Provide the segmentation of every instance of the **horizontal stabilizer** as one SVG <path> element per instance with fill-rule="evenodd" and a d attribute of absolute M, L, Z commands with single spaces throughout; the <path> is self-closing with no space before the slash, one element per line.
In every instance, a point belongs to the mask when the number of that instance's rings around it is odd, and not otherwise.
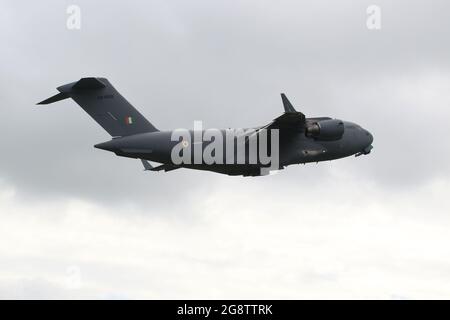
<path fill-rule="evenodd" d="M 72 89 L 78 90 L 87 89 L 98 89 L 105 88 L 106 86 L 102 81 L 97 78 L 91 77 L 87 77 L 89 78 L 83 78 L 81 79 L 73 85 Z"/>
<path fill-rule="evenodd" d="M 38 103 L 38 105 L 44 105 L 52 103 L 69 98 L 70 96 L 69 94 L 65 92 L 61 92 L 49 98 Z"/>

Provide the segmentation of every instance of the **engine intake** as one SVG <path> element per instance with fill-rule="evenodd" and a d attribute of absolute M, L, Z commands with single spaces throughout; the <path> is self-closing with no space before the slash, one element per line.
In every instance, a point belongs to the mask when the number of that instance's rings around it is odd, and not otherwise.
<path fill-rule="evenodd" d="M 328 120 L 322 120 L 311 124 L 306 127 L 306 136 L 314 138 L 318 140 L 325 140 L 329 141 L 341 139 L 344 133 L 344 125 L 342 121 L 337 119 L 332 119 Z"/>

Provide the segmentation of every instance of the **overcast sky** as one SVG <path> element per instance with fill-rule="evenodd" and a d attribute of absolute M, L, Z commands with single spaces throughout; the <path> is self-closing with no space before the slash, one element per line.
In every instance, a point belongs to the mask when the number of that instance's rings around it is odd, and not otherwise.
<path fill-rule="evenodd" d="M 288 298 L 372 298 L 379 299 L 450 298 L 450 126 L 450 2 L 442 0 L 324 1 L 224 1 L 128 1 L 121 3 L 106 1 L 5 1 L 0 2 L 0 119 L 0 298 Z M 57 86 L 88 76 L 105 77 L 159 129 L 192 128 L 194 120 L 202 120 L 206 127 L 248 127 L 267 124 L 283 111 L 279 92 L 285 92 L 297 109 L 309 116 L 330 116 L 358 123 L 374 135 L 374 151 L 368 156 L 288 168 L 275 175 L 255 178 L 234 177 L 182 169 L 167 173 L 144 173 L 140 163 L 92 147 L 111 138 L 70 99 L 39 108 L 34 104 L 56 93 Z M 381 9 L 381 30 L 368 30 L 366 8 L 374 3 Z M 74 3 L 81 9 L 81 29 L 68 30 L 66 8 Z"/>

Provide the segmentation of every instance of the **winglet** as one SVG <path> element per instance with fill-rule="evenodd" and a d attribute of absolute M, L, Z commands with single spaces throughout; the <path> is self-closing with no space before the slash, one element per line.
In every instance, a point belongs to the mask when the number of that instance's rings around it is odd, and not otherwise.
<path fill-rule="evenodd" d="M 284 93 L 281 93 L 281 96 L 283 104 L 285 111 L 285 112 L 289 113 L 296 112 L 296 111 Z"/>
<path fill-rule="evenodd" d="M 151 171 L 153 168 L 153 166 L 147 161 L 143 159 L 140 159 L 144 167 L 144 171 Z"/>

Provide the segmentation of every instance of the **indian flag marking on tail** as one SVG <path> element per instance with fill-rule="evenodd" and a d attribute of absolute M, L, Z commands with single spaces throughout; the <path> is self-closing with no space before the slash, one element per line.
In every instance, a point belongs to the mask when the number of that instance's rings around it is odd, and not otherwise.
<path fill-rule="evenodd" d="M 129 116 L 125 118 L 125 121 L 127 125 L 129 125 L 133 124 L 133 118 L 130 116 Z"/>

